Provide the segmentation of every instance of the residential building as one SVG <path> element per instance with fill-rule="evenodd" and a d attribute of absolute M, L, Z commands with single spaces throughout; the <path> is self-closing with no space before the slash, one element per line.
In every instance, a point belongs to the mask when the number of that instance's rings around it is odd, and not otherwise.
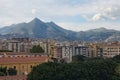
<path fill-rule="evenodd" d="M 90 58 L 97 57 L 102 57 L 103 53 L 103 49 L 99 46 L 97 44 L 93 44 L 88 46 L 89 48 L 88 47 L 89 52 L 88 53 L 88 57 L 92 57 Z"/>
<path fill-rule="evenodd" d="M 72 61 L 73 48 L 72 46 L 62 46 L 62 57 L 65 61 L 69 63 L 70 62 Z"/>
<path fill-rule="evenodd" d="M 88 57 L 88 47 L 87 46 L 79 45 L 75 47 L 74 48 L 74 52 L 73 56 L 78 55 L 82 55 Z"/>
<path fill-rule="evenodd" d="M 103 57 L 105 58 L 109 58 L 113 57 L 117 55 L 120 55 L 120 44 L 115 44 L 117 45 L 113 44 L 109 44 L 111 45 L 106 45 L 102 47 L 103 49 Z"/>

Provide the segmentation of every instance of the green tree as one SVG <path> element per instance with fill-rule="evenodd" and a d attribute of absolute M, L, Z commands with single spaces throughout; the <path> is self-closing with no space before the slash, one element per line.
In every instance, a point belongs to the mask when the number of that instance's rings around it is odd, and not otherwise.
<path fill-rule="evenodd" d="M 10 76 L 14 75 L 17 75 L 17 70 L 13 68 L 9 68 L 8 71 L 8 75 L 12 75 Z"/>
<path fill-rule="evenodd" d="M 2 72 L 0 72 L 0 76 L 4 76 L 6 75 Z"/>
<path fill-rule="evenodd" d="M 72 62 L 76 62 L 85 61 L 87 58 L 85 56 L 81 55 L 77 55 L 72 57 Z"/>
<path fill-rule="evenodd" d="M 77 80 L 120 80 L 119 75 L 115 72 L 118 65 L 117 63 L 111 60 L 107 59 L 106 60 L 102 59 L 90 59 L 92 60 L 87 60 L 82 62 L 72 63 L 66 64 L 68 63 L 58 63 L 50 62 L 41 64 L 36 67 L 34 67 L 32 71 L 28 74 L 28 76 L 27 80 L 35 80 L 33 79 L 38 80 L 74 80 L 72 79 Z"/>
<path fill-rule="evenodd" d="M 95 59 L 97 60 L 93 60 L 87 61 L 85 63 L 86 67 L 85 67 L 87 71 L 88 75 L 89 76 L 85 76 L 89 78 L 89 80 L 113 80 L 113 76 L 119 77 L 116 75 L 115 74 L 115 68 L 118 66 L 114 61 L 110 60 L 105 60 L 99 59 L 101 60 Z"/>
<path fill-rule="evenodd" d="M 120 55 L 117 55 L 113 57 L 112 60 L 117 61 L 115 62 L 120 63 Z"/>
<path fill-rule="evenodd" d="M 14 51 L 8 50 L 0 50 L 0 52 L 12 52 Z"/>
<path fill-rule="evenodd" d="M 44 53 L 44 51 L 40 45 L 35 45 L 35 47 L 34 45 L 32 49 L 30 49 L 31 54 L 32 53 Z"/>
<path fill-rule="evenodd" d="M 59 62 L 58 61 L 58 59 L 53 57 L 51 57 L 51 60 L 55 63 Z"/>
<path fill-rule="evenodd" d="M 5 67 L 0 67 L 0 74 L 1 76 L 5 76 L 7 74 L 6 70 L 8 69 Z"/>

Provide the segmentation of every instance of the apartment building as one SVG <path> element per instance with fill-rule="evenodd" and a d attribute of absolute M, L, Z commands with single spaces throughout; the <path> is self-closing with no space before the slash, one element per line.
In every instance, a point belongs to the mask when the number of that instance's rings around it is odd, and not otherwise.
<path fill-rule="evenodd" d="M 74 47 L 74 51 L 73 56 L 78 55 L 82 55 L 88 57 L 88 47 L 87 46 L 79 45 Z"/>
<path fill-rule="evenodd" d="M 105 58 L 109 58 L 113 57 L 117 55 L 120 55 L 120 44 L 109 44 L 111 45 L 106 45 L 102 47 L 103 49 L 103 57 Z"/>
<path fill-rule="evenodd" d="M 64 61 L 71 62 L 72 60 L 73 48 L 72 46 L 71 46 L 63 46 L 62 49 L 62 58 L 66 60 Z"/>
<path fill-rule="evenodd" d="M 93 44 L 88 46 L 89 54 L 88 52 L 88 57 L 92 57 L 90 58 L 95 57 L 102 57 L 103 53 L 103 49 L 98 45 L 97 44 Z"/>

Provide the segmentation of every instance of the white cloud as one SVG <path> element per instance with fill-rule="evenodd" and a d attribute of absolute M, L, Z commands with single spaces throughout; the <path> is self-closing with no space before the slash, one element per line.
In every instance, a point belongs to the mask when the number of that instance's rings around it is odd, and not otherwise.
<path fill-rule="evenodd" d="M 99 14 L 95 14 L 92 19 L 94 21 L 100 20 L 102 16 L 102 14 L 98 13 Z"/>
<path fill-rule="evenodd" d="M 17 23 L 25 21 L 29 21 L 33 19 L 31 18 L 37 17 L 44 20 L 49 20 L 54 21 L 58 23 L 62 26 L 68 29 L 75 30 L 84 30 L 92 28 L 101 27 L 99 26 L 104 27 L 109 26 L 108 23 L 112 26 L 111 21 L 115 22 L 112 24 L 116 24 L 115 20 L 116 21 L 120 19 L 120 0 L 0 0 L 0 26 L 6 25 L 12 23 Z M 82 19 L 77 19 L 78 20 L 76 23 L 74 20 L 70 22 L 70 20 L 67 20 L 67 19 L 78 18 L 74 16 L 81 16 L 87 21 L 83 24 L 80 20 Z M 108 22 L 107 25 L 104 22 L 106 20 Z M 95 22 L 93 23 L 89 24 L 91 23 L 89 22 Z M 101 24 L 102 21 L 104 24 Z M 86 3 L 81 3 L 84 2 Z M 97 25 L 92 25 L 95 24 Z M 118 26 L 117 24 L 116 26 Z M 64 19 L 66 20 L 63 20 Z"/>
<path fill-rule="evenodd" d="M 79 24 L 75 23 L 71 23 L 65 22 L 63 23 L 57 23 L 58 25 L 66 29 L 76 31 L 85 31 L 91 29 L 99 28 L 104 27 L 108 29 L 111 29 L 120 30 L 120 26 L 119 28 L 120 24 L 120 23 L 116 23 L 112 22 L 111 23 L 107 22 L 99 22 L 93 23 L 95 22 L 83 23 Z"/>
<path fill-rule="evenodd" d="M 92 18 L 93 21 L 104 20 L 102 19 L 107 20 L 107 19 L 110 20 L 115 20 L 120 19 L 120 13 L 119 15 L 120 11 L 120 4 L 119 6 L 117 5 L 111 5 L 111 6 L 103 8 L 101 8 L 99 12 L 94 14 L 94 16 Z"/>
<path fill-rule="evenodd" d="M 69 30 L 78 31 L 82 30 L 78 25 L 77 23 L 73 23 L 65 22 L 60 22 L 62 23 L 57 23 L 59 26 L 65 29 Z"/>
<path fill-rule="evenodd" d="M 36 9 L 32 9 L 31 12 L 32 14 L 36 14 L 37 10 Z"/>
<path fill-rule="evenodd" d="M 3 24 L 8 25 L 14 24 L 14 21 L 7 21 Z"/>

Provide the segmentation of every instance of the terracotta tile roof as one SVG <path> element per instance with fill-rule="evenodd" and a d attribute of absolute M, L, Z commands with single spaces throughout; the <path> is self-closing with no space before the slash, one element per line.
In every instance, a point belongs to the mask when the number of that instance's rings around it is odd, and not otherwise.
<path fill-rule="evenodd" d="M 48 61 L 48 57 L 46 56 L 38 56 L 34 57 L 36 56 L 33 56 L 29 57 L 4 57 L 0 58 L 0 64 L 6 64 L 10 63 L 8 64 L 12 63 L 10 64 L 17 63 L 27 63 L 38 62 L 36 63 L 47 62 Z"/>
<path fill-rule="evenodd" d="M 36 54 L 41 55 L 48 55 L 45 53 L 32 53 L 20 52 L 0 52 L 0 55 L 6 54 L 9 55 L 32 55 Z"/>
<path fill-rule="evenodd" d="M 27 78 L 27 76 L 23 75 L 22 76 L 18 75 L 16 76 L 0 76 L 0 80 L 26 80 Z"/>
<path fill-rule="evenodd" d="M 25 54 L 23 55 L 28 54 L 30 53 L 22 52 L 0 52 L 0 54 L 2 54 L 13 55 L 13 54 L 16 55 L 16 54 L 19 55 L 17 54 L 21 55 Z"/>

